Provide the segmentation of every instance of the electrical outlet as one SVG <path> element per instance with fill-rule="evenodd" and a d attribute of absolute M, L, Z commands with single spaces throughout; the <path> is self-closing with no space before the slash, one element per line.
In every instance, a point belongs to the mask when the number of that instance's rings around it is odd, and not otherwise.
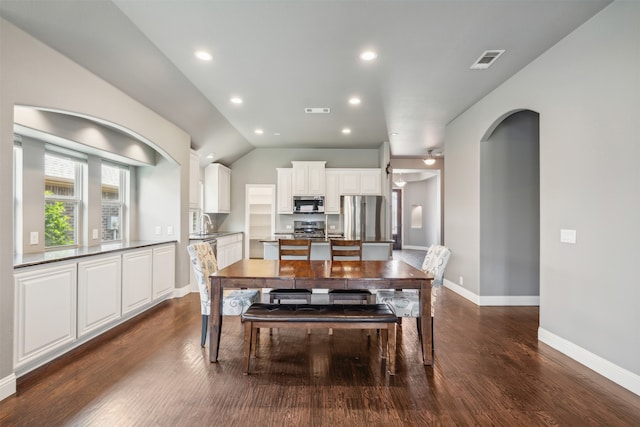
<path fill-rule="evenodd" d="M 157 235 L 161 235 L 161 226 L 156 226 L 155 229 L 155 234 Z"/>
<path fill-rule="evenodd" d="M 293 227 L 289 224 L 286 224 L 288 225 L 285 225 L 285 229 L 291 230 L 290 229 Z"/>
<path fill-rule="evenodd" d="M 93 229 L 92 232 L 92 238 L 94 239 L 98 239 L 99 235 L 99 233 L 98 229 Z"/>
<path fill-rule="evenodd" d="M 464 279 L 463 281 L 463 276 L 460 276 L 459 279 L 459 284 L 462 285 L 463 285 Z"/>
<path fill-rule="evenodd" d="M 336 228 L 336 226 L 334 225 L 330 225 L 329 228 L 331 230 L 335 230 Z"/>
<path fill-rule="evenodd" d="M 576 238 L 577 234 L 576 230 L 570 229 L 561 229 L 560 232 L 560 241 L 563 243 L 576 244 Z"/>
<path fill-rule="evenodd" d="M 30 235 L 30 244 L 33 245 L 37 245 L 39 242 L 39 233 L 37 232 L 31 232 Z"/>
<path fill-rule="evenodd" d="M 173 227 L 171 226 L 167 226 L 167 235 L 173 235 Z"/>

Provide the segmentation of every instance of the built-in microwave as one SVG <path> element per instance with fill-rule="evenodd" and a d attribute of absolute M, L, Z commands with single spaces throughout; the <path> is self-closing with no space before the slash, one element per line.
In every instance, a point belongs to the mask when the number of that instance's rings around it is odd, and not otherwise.
<path fill-rule="evenodd" d="M 324 196 L 293 196 L 293 212 L 296 213 L 312 214 L 315 213 L 324 213 Z"/>

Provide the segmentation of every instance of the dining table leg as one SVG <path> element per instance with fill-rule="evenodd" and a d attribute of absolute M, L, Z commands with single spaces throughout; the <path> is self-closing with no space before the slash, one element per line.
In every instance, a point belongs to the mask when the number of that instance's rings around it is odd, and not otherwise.
<path fill-rule="evenodd" d="M 215 363 L 218 359 L 222 321 L 222 308 L 221 304 L 222 300 L 222 290 L 221 279 L 219 278 L 211 277 L 211 292 L 210 299 L 211 303 L 209 321 L 210 362 Z"/>
<path fill-rule="evenodd" d="M 420 306 L 421 338 L 423 362 L 424 365 L 433 365 L 432 337 L 432 329 L 431 324 L 432 320 L 431 315 L 431 280 L 423 280 L 421 284 L 420 297 Z"/>

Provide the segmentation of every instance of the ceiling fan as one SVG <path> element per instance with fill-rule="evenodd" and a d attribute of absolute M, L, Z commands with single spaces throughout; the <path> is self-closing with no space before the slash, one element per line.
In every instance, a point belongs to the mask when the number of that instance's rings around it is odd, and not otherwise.
<path fill-rule="evenodd" d="M 434 150 L 433 149 L 429 149 L 428 151 L 427 149 L 427 156 L 424 160 L 423 158 L 424 163 L 428 166 L 431 166 L 435 164 L 437 156 L 438 157 L 443 157 L 442 153 L 438 152 L 434 152 Z"/>

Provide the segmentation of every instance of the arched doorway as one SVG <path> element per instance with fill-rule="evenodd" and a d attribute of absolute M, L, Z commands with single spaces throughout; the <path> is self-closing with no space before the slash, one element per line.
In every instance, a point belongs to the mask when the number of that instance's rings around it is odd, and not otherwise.
<path fill-rule="evenodd" d="M 539 152 L 539 114 L 528 109 L 507 113 L 493 124 L 481 142 L 480 153 L 480 293 L 482 297 L 495 297 L 495 304 L 518 304 L 535 305 L 539 303 L 540 239 L 540 181 Z"/>

